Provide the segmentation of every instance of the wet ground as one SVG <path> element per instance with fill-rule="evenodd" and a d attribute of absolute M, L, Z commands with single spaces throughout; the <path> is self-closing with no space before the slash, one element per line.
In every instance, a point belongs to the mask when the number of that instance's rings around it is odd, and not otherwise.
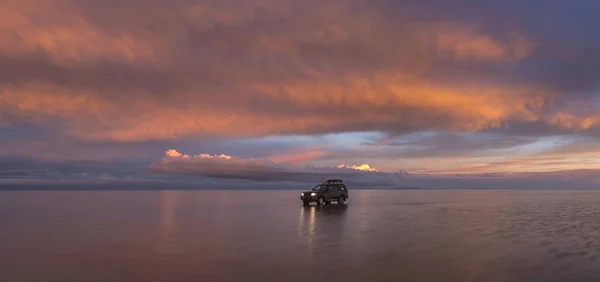
<path fill-rule="evenodd" d="M 302 207 L 297 191 L 118 191 L 0 192 L 0 271 L 3 281 L 255 281 L 575 281 L 599 281 L 600 275 L 600 191 L 364 191 L 352 191 L 347 205 Z"/>

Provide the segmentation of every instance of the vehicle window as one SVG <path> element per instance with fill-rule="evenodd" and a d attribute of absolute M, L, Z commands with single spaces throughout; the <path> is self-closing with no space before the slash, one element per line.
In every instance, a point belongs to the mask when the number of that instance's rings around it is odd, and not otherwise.
<path fill-rule="evenodd" d="M 314 191 L 322 191 L 324 187 L 322 186 L 324 185 L 317 185 L 311 190 Z"/>
<path fill-rule="evenodd" d="M 336 192 L 340 192 L 341 188 L 339 184 L 335 184 L 337 185 L 333 185 L 333 191 Z"/>
<path fill-rule="evenodd" d="M 341 189 L 342 191 L 346 190 L 346 185 L 345 184 L 341 184 Z"/>

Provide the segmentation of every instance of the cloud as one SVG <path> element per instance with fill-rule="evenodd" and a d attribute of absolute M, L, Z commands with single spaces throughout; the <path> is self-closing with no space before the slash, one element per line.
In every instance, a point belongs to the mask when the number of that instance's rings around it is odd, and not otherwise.
<path fill-rule="evenodd" d="M 0 189 L 44 189 L 48 188 L 59 189 L 71 189 L 78 187 L 77 189 L 93 189 L 99 187 L 104 187 L 113 186 L 114 189 L 127 189 L 129 185 L 135 185 L 152 184 L 153 181 L 164 182 L 164 179 L 153 179 L 139 173 L 144 170 L 131 164 L 119 163 L 121 164 L 98 162 L 51 162 L 26 158 L 0 157 Z"/>
<path fill-rule="evenodd" d="M 4 158 L 0 159 L 0 190 L 18 190 L 73 189 L 97 190 L 201 189 L 306 189 L 329 178 L 342 178 L 352 190 L 363 189 L 596 189 L 600 184 L 600 180 L 597 166 L 588 169 L 530 172 L 510 172 L 489 170 L 483 173 L 475 173 L 470 168 L 459 171 L 439 173 L 410 173 L 404 170 L 392 172 L 360 171 L 360 166 L 342 165 L 338 167 L 317 166 L 306 164 L 277 163 L 261 158 L 242 158 L 226 155 L 213 155 L 207 154 L 187 155 L 171 150 L 166 152 L 164 157 L 150 166 L 150 174 L 146 164 L 141 163 L 89 162 L 48 162 L 26 159 L 16 159 Z M 560 156 L 519 161 L 492 163 L 488 166 L 516 166 L 532 162 L 544 163 L 551 166 L 563 162 Z"/>
<path fill-rule="evenodd" d="M 464 157 L 491 156 L 495 155 L 500 151 L 505 151 L 517 150 L 522 146 L 532 144 L 540 140 L 540 137 L 526 136 L 515 136 L 493 133 L 485 133 L 481 132 L 469 134 L 465 134 L 444 132 L 423 132 L 419 133 L 400 135 L 391 135 L 385 136 L 380 139 L 372 140 L 362 143 L 366 146 L 363 152 L 363 156 L 382 158 L 433 158 Z"/>
<path fill-rule="evenodd" d="M 200 154 L 192 156 L 183 154 L 171 149 L 165 152 L 164 157 L 150 166 L 150 170 L 155 173 L 181 175 L 194 175 L 217 178 L 250 180 L 254 181 L 273 182 L 289 181 L 297 182 L 320 183 L 326 179 L 341 178 L 352 185 L 383 186 L 398 185 L 403 177 L 403 173 L 393 173 L 379 172 L 367 164 L 359 166 L 352 166 L 340 165 L 336 167 L 319 167 L 307 164 L 301 164 L 279 163 L 264 159 L 243 158 L 225 155 L 216 155 Z"/>
<path fill-rule="evenodd" d="M 299 149 L 295 149 L 291 151 L 280 154 L 272 155 L 267 158 L 276 163 L 301 163 L 311 161 L 313 160 L 327 157 L 329 153 L 325 149 L 311 148 L 305 149 L 304 147 Z"/>
<path fill-rule="evenodd" d="M 449 52 L 455 57 L 460 60 L 471 60 L 475 59 L 490 60 L 495 60 L 502 59 L 518 61 L 530 56 L 535 44 L 523 35 L 517 35 L 506 42 L 502 42 L 496 39 L 492 36 L 481 32 L 472 26 L 465 25 L 461 26 L 453 23 L 449 23 L 444 25 L 433 26 L 430 33 L 435 35 L 435 41 L 438 49 L 442 52 Z"/>
<path fill-rule="evenodd" d="M 586 130 L 596 127 L 595 115 L 580 117 L 556 103 L 568 95 L 572 79 L 564 70 L 579 66 L 592 70 L 590 63 L 575 55 L 586 46 L 562 47 L 546 38 L 526 20 L 515 18 L 516 25 L 500 24 L 496 26 L 466 17 L 456 9 L 443 10 L 424 4 L 393 4 L 386 1 L 352 1 L 343 5 L 336 1 L 196 1 L 153 1 L 140 12 L 138 0 L 105 1 L 103 5 L 87 0 L 60 1 L 6 2 L 0 16 L 0 40 L 8 43 L 0 47 L 0 123 L 12 124 L 25 121 L 41 126 L 50 126 L 71 137 L 83 140 L 107 140 L 133 142 L 152 140 L 173 140 L 198 134 L 256 137 L 271 135 L 315 134 L 371 130 L 401 133 L 425 130 L 442 130 L 468 132 L 500 127 L 508 123 L 540 123 L 575 131 Z M 587 76 L 577 78 L 579 85 L 594 85 Z M 476 5 L 471 8 L 495 18 L 484 6 Z M 600 57 L 591 49 L 585 52 L 591 58 Z M 540 69 L 552 72 L 539 77 Z M 555 87 L 547 82 L 564 81 Z"/>
<path fill-rule="evenodd" d="M 498 172 L 474 173 L 468 170 L 451 172 L 447 172 L 443 174 L 415 174 L 400 170 L 396 172 L 379 172 L 368 165 L 356 166 L 340 165 L 336 167 L 318 167 L 307 164 L 302 165 L 298 164 L 275 163 L 264 159 L 247 159 L 224 155 L 213 155 L 201 154 L 193 156 L 181 154 L 173 150 L 169 150 L 162 159 L 152 164 L 150 168 L 154 173 L 163 174 L 183 175 L 224 179 L 250 180 L 256 183 L 279 183 L 284 187 L 298 183 L 319 183 L 326 179 L 333 178 L 342 178 L 347 184 L 356 189 L 375 189 L 379 188 L 398 189 L 416 188 L 423 189 L 573 189 L 590 189 L 597 188 L 600 183 L 597 169 L 530 172 Z M 512 165 L 517 164 L 505 162 L 491 165 Z"/>
<path fill-rule="evenodd" d="M 344 164 L 342 164 L 337 166 L 337 168 L 343 169 L 341 168 L 347 168 L 362 171 L 373 172 L 377 172 L 378 170 L 374 168 L 370 167 L 370 165 L 366 164 L 358 165 L 354 165 L 348 166 Z"/>
<path fill-rule="evenodd" d="M 599 129 L 600 52 L 596 46 L 600 38 L 592 29 L 600 23 L 593 11 L 600 9 L 598 2 L 583 0 L 568 10 L 560 0 L 533 1 L 539 5 L 513 0 L 491 3 L 476 3 L 472 1 L 310 0 L 184 1 L 105 0 L 16 1 L 5 0 L 0 11 L 0 59 L 0 155 L 73 162 L 93 161 L 153 162 L 164 148 L 203 152 L 212 157 L 226 151 L 235 160 L 255 161 L 254 168 L 269 171 L 291 170 L 288 174 L 270 173 L 269 177 L 288 179 L 307 163 L 314 164 L 307 173 L 318 174 L 328 166 L 352 169 L 367 163 L 381 169 L 357 176 L 363 182 L 369 176 L 386 185 L 396 182 L 385 179 L 398 166 L 416 171 L 461 172 L 469 171 L 492 172 L 508 167 L 521 170 L 564 169 L 593 166 L 588 157 L 595 152 Z M 380 132 L 388 138 L 361 145 L 349 135 L 365 132 Z M 549 144 L 560 137 L 585 138 L 585 144 Z M 193 170 L 188 163 L 174 162 L 163 170 Z M 241 177 L 259 179 L 266 174 L 243 172 Z M 532 159 L 553 154 L 561 159 Z M 218 157 L 202 161 L 232 161 Z M 188 156 L 190 161 L 202 162 L 195 156 Z M 332 133 L 347 133 L 331 139 Z M 241 172 L 250 164 L 238 165 Z M 212 175 L 220 174 L 202 167 Z"/>

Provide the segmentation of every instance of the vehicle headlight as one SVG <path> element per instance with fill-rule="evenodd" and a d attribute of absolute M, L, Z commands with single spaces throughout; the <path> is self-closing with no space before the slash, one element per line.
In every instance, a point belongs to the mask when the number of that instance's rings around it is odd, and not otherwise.
<path fill-rule="evenodd" d="M 316 196 L 316 193 L 311 193 L 311 196 Z"/>

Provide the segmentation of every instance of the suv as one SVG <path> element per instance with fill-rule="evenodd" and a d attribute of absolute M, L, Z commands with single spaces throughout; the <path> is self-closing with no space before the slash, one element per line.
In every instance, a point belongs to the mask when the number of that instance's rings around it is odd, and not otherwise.
<path fill-rule="evenodd" d="M 344 204 L 349 197 L 348 190 L 346 186 L 341 179 L 331 179 L 326 181 L 321 184 L 316 185 L 311 191 L 302 192 L 300 198 L 305 206 L 309 205 L 311 201 L 312 202 L 316 202 L 320 206 L 324 204 L 329 204 L 333 201 L 337 201 L 339 205 L 340 204 Z"/>

